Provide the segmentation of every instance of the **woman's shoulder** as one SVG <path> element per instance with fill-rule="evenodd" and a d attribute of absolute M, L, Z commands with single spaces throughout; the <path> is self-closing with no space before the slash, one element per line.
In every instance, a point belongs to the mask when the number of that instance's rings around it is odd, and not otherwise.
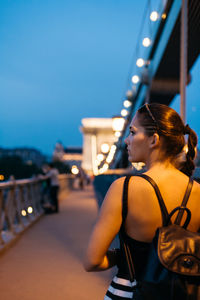
<path fill-rule="evenodd" d="M 123 176 L 117 179 L 113 182 L 111 186 L 116 188 L 120 188 L 123 187 L 125 180 L 128 177 L 130 177 L 129 182 L 132 183 L 133 183 L 133 180 L 135 184 L 139 184 L 143 181 L 142 180 L 144 181 L 145 180 L 141 178 L 141 177 L 133 175 L 129 174 L 131 175 Z"/>
<path fill-rule="evenodd" d="M 105 203 L 105 199 L 107 202 L 108 198 L 110 202 L 110 199 L 115 199 L 119 198 L 122 193 L 123 189 L 124 182 L 125 178 L 125 176 L 124 176 L 122 177 L 121 177 L 113 181 L 110 186 L 108 190 L 105 198 L 104 201 Z"/>
<path fill-rule="evenodd" d="M 123 187 L 126 176 L 122 176 L 124 177 L 119 177 L 119 178 L 113 181 L 109 189 L 110 190 L 121 190 Z"/>
<path fill-rule="evenodd" d="M 127 176 L 123 176 L 121 177 L 120 177 L 114 181 L 113 182 L 110 187 L 107 194 L 111 194 L 114 195 L 114 193 L 117 197 L 117 194 L 120 198 L 122 195 L 122 194 L 124 187 L 124 183 Z M 134 185 L 138 186 L 138 181 L 140 181 L 141 180 L 135 177 L 136 176 L 131 175 L 130 178 L 128 188 L 130 188 Z M 132 184 L 133 182 L 133 176 L 134 178 L 134 184 Z"/>
<path fill-rule="evenodd" d="M 150 185 L 148 181 L 141 177 L 133 175 L 130 175 L 130 177 L 128 187 L 128 194 L 136 196 L 137 193 L 149 192 L 152 190 L 152 186 Z M 122 176 L 114 181 L 110 187 L 110 192 L 113 193 L 117 194 L 121 196 L 124 188 L 124 183 L 127 176 Z"/>

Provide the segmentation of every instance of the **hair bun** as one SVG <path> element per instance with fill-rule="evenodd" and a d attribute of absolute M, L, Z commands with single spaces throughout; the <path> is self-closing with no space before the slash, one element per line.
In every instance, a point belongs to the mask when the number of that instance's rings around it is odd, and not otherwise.
<path fill-rule="evenodd" d="M 189 134 L 190 134 L 191 129 L 190 128 L 188 124 L 184 127 L 184 133 L 183 131 L 184 135 Z"/>

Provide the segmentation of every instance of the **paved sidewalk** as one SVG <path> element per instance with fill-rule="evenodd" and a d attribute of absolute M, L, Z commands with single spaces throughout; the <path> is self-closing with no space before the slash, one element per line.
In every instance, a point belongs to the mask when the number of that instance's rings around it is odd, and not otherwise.
<path fill-rule="evenodd" d="M 0 299 L 5 300 L 103 300 L 104 295 L 112 276 L 111 271 L 92 273 L 88 273 L 83 270 L 82 261 L 88 238 L 97 215 L 97 207 L 92 187 L 91 186 L 82 191 L 74 191 L 62 200 L 60 204 L 60 213 L 45 216 L 25 233 L 16 244 L 0 257 Z"/>

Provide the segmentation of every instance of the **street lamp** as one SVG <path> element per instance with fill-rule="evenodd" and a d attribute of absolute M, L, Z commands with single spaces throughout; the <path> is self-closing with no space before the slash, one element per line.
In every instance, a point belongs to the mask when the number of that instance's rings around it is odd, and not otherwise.
<path fill-rule="evenodd" d="M 104 154 L 108 153 L 110 148 L 108 144 L 106 143 L 105 143 L 101 145 L 101 150 L 103 154 L 104 152 Z"/>
<path fill-rule="evenodd" d="M 112 127 L 113 131 L 117 132 L 116 131 L 122 132 L 121 131 L 123 130 L 125 122 L 125 119 L 120 116 L 115 116 L 117 117 L 113 117 L 112 120 Z"/>

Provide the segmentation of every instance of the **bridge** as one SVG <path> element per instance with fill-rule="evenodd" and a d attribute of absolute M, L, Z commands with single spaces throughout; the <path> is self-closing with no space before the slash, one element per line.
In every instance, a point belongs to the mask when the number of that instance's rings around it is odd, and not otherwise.
<path fill-rule="evenodd" d="M 156 102 L 170 105 L 173 99 L 177 94 L 181 94 L 182 99 L 184 96 L 184 102 L 181 106 L 183 120 L 185 120 L 185 87 L 192 80 L 190 72 L 200 53 L 200 2 L 197 0 L 184 1 L 180 0 L 168 0 L 160 3 L 160 7 L 155 24 L 153 27 L 150 39 L 151 43 L 143 55 L 144 59 L 132 79 L 132 85 L 126 96 L 131 103 L 122 133 L 117 144 L 117 150 L 111 168 L 123 168 L 127 166 L 127 152 L 123 141 L 128 134 L 129 129 L 128 124 L 138 108 L 146 102 L 151 103 Z M 128 87 L 130 87 L 131 78 L 130 77 Z"/>
<path fill-rule="evenodd" d="M 97 216 L 98 208 L 92 185 L 86 186 L 84 190 L 72 189 L 72 178 L 61 174 L 60 179 L 60 192 L 59 196 L 60 210 L 59 214 L 51 214 L 45 215 L 41 205 L 43 200 L 41 196 L 44 196 L 41 189 L 44 182 L 36 179 L 12 182 L 5 184 L 1 183 L 0 189 L 1 201 L 1 235 L 0 270 L 1 278 L 0 283 L 1 299 L 5 300 L 9 300 L 13 299 L 18 300 L 24 299 L 25 300 L 62 300 L 66 299 L 69 300 L 80 299 L 84 300 L 93 299 L 102 299 L 112 276 L 113 270 L 104 272 L 90 273 L 85 272 L 82 265 L 83 257 L 87 244 L 88 239 Z"/>

